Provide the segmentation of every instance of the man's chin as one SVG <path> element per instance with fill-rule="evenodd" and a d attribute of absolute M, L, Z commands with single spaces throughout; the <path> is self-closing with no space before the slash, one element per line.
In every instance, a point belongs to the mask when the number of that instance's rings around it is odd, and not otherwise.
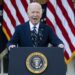
<path fill-rule="evenodd" d="M 39 23 L 40 22 L 34 22 L 33 24 L 35 25 Z"/>

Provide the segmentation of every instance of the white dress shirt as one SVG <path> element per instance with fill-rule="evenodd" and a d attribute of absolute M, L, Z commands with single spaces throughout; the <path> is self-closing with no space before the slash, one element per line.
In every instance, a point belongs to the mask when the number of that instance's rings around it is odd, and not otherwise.
<path fill-rule="evenodd" d="M 34 27 L 34 26 L 29 20 L 30 30 L 31 31 L 33 31 Z M 39 25 L 41 23 L 39 23 L 37 24 L 36 25 L 36 30 L 38 34 Z"/>

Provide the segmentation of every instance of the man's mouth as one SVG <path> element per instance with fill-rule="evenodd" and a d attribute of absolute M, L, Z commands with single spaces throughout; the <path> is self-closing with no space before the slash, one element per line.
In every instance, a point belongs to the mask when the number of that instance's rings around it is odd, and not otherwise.
<path fill-rule="evenodd" d="M 31 17 L 35 20 L 38 20 L 38 18 L 36 17 Z"/>

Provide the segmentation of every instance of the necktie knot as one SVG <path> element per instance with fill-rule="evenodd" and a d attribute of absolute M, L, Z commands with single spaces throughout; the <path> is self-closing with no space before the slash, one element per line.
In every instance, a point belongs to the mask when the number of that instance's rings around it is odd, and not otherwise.
<path fill-rule="evenodd" d="M 34 26 L 33 29 L 34 33 L 38 34 L 37 33 L 36 26 Z"/>
<path fill-rule="evenodd" d="M 36 29 L 36 26 L 32 27 L 35 29 Z"/>

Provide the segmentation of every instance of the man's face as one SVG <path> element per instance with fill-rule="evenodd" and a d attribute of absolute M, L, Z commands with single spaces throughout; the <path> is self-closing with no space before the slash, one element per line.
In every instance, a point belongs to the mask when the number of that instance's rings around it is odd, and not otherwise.
<path fill-rule="evenodd" d="M 39 7 L 37 6 L 31 6 L 29 10 L 28 16 L 29 14 L 29 19 L 32 23 L 33 24 L 35 25 L 40 21 L 42 14 Z"/>

